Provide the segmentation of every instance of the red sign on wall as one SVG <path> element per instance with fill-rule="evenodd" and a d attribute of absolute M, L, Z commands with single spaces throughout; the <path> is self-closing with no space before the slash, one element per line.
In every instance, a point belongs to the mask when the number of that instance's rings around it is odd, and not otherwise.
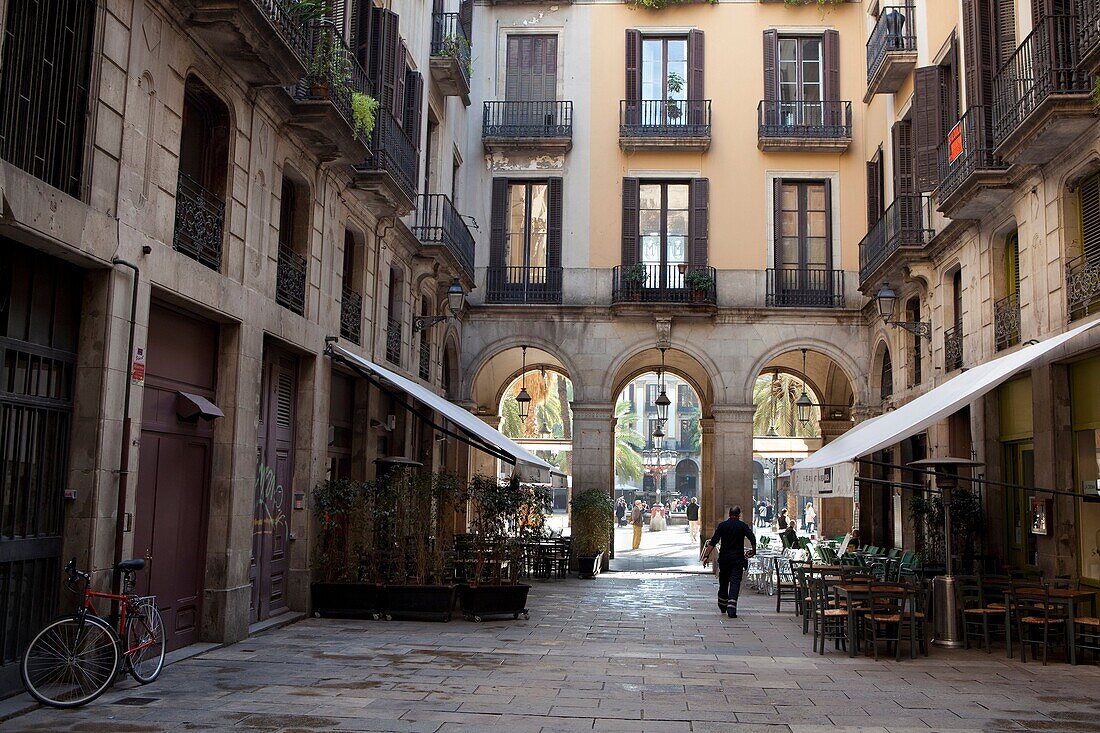
<path fill-rule="evenodd" d="M 963 153 L 963 136 L 960 122 L 956 124 L 949 133 L 948 138 L 948 162 L 952 163 Z"/>

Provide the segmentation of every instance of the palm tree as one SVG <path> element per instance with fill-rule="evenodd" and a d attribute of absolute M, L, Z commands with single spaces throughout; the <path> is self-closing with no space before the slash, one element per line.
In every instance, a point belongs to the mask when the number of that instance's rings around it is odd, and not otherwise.
<path fill-rule="evenodd" d="M 643 473 L 643 463 L 640 451 L 645 446 L 645 438 L 637 431 L 638 417 L 633 411 L 631 403 L 626 400 L 619 400 L 616 405 L 614 415 L 617 420 L 615 430 L 615 475 L 623 480 L 640 481 Z"/>
<path fill-rule="evenodd" d="M 753 392 L 753 401 L 756 406 L 753 423 L 753 434 L 759 436 L 767 435 L 771 427 L 775 427 L 778 434 L 793 437 L 817 437 L 819 433 L 820 407 L 811 408 L 810 419 L 805 423 L 799 422 L 796 402 L 804 387 L 802 381 L 792 375 L 777 371 L 760 375 L 755 382 Z"/>

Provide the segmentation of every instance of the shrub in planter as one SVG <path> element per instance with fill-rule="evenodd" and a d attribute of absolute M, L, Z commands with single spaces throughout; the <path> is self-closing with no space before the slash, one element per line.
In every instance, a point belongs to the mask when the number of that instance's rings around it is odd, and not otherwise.
<path fill-rule="evenodd" d="M 379 615 L 384 604 L 381 586 L 364 565 L 364 555 L 369 554 L 373 497 L 372 484 L 345 479 L 332 479 L 320 483 L 313 492 L 313 504 L 318 526 L 318 546 L 314 562 L 313 582 L 311 586 L 312 609 L 316 615 L 356 617 Z"/>
<path fill-rule="evenodd" d="M 614 505 L 608 493 L 597 489 L 591 489 L 582 492 L 574 497 L 571 503 L 574 550 L 581 572 L 581 577 L 594 577 L 599 571 L 603 555 L 608 549 L 613 525 Z"/>
<path fill-rule="evenodd" d="M 640 299 L 642 289 L 647 279 L 648 275 L 645 265 L 639 263 L 625 266 L 622 271 L 623 290 L 634 300 Z"/>

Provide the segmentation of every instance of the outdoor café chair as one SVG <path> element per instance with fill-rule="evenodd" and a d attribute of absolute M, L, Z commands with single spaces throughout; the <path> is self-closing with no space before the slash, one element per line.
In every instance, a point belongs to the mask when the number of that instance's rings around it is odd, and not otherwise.
<path fill-rule="evenodd" d="M 915 610 L 916 598 L 912 589 L 897 585 L 870 585 L 868 609 L 863 615 L 863 640 L 866 645 L 865 652 L 873 653 L 874 659 L 878 661 L 878 642 L 887 642 L 887 652 L 893 643 L 896 662 L 901 660 L 901 645 L 904 640 L 910 642 L 910 656 L 915 659 L 918 640 L 917 634 L 918 630 Z"/>
<path fill-rule="evenodd" d="M 1061 643 L 1064 649 L 1068 641 L 1065 633 L 1066 619 L 1057 606 L 1051 603 L 1049 584 L 1023 581 L 1013 583 L 1011 590 L 1011 610 L 1015 620 L 1017 636 L 1020 641 L 1021 661 L 1026 663 L 1028 645 L 1032 647 L 1032 658 L 1038 657 L 1038 648 L 1042 649 L 1042 664 L 1046 666 L 1049 650 L 1052 644 Z"/>
<path fill-rule="evenodd" d="M 848 616 L 847 609 L 840 607 L 830 590 L 830 582 L 822 576 L 814 576 L 810 581 L 812 604 L 813 642 L 815 651 L 823 655 L 827 641 L 833 641 L 838 649 L 847 650 L 847 644 L 853 641 L 849 639 Z"/>
<path fill-rule="evenodd" d="M 1076 617 L 1074 626 L 1075 632 L 1072 642 L 1080 653 L 1087 651 L 1091 651 L 1094 661 L 1100 660 L 1100 618 L 1094 617 Z"/>
<path fill-rule="evenodd" d="M 991 628 L 995 626 L 999 628 L 1003 623 L 1004 606 L 996 608 L 987 605 L 981 581 L 977 576 L 957 576 L 957 601 L 962 617 L 964 644 L 965 648 L 971 648 L 971 638 L 976 636 L 981 639 L 982 648 L 991 653 Z"/>
<path fill-rule="evenodd" d="M 776 599 L 776 613 L 781 612 L 781 605 L 784 600 L 790 601 L 796 605 L 796 613 L 799 596 L 798 586 L 792 570 L 792 561 L 784 557 L 777 557 L 774 564 Z"/>

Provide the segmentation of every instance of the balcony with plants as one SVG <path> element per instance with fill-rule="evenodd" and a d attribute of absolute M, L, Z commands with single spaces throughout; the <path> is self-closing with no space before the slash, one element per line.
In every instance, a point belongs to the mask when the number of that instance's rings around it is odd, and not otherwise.
<path fill-rule="evenodd" d="M 471 44 L 466 26 L 462 22 L 461 14 L 436 12 L 432 19 L 432 35 L 430 55 L 430 69 L 432 77 L 443 95 L 460 97 L 465 105 L 469 106 L 470 79 L 472 72 Z"/>
<path fill-rule="evenodd" d="M 852 109 L 850 101 L 802 101 L 764 100 L 758 104 L 758 148 L 763 151 L 822 152 L 836 153 L 846 151 L 852 142 Z"/>
<path fill-rule="evenodd" d="M 306 72 L 312 52 L 311 25 L 325 17 L 331 4 L 328 0 L 180 0 L 185 27 L 212 47 L 248 84 L 256 86 L 280 86 L 296 84 Z"/>
<path fill-rule="evenodd" d="M 891 271 L 910 257 L 923 255 L 923 250 L 936 234 L 933 225 L 932 200 L 930 196 L 917 194 L 898 195 L 859 244 L 860 258 L 860 288 L 867 288 L 889 278 Z"/>
<path fill-rule="evenodd" d="M 1081 69 L 1077 17 L 1070 15 L 1046 15 L 1037 21 L 1034 28 L 994 76 L 992 130 L 996 153 L 1009 163 L 1045 164 L 1066 150 L 1068 145 L 1095 122 L 1095 105 L 1092 97 L 1094 78 Z"/>
<path fill-rule="evenodd" d="M 445 257 L 449 257 L 455 270 L 472 283 L 475 241 L 463 217 L 445 194 L 420 194 L 418 198 L 415 223 L 412 232 L 427 250 L 438 248 Z"/>
<path fill-rule="evenodd" d="M 898 91 L 917 63 L 917 46 L 915 28 L 915 14 L 913 4 L 881 7 L 874 27 L 866 45 L 867 67 L 867 88 L 863 101 L 867 104 L 875 94 L 892 94 Z"/>
<path fill-rule="evenodd" d="M 967 110 L 938 147 L 939 186 L 934 193 L 938 210 L 950 219 L 979 219 L 1005 201 L 1011 194 L 1009 166 L 995 153 L 991 134 L 990 109 L 983 106 L 974 106 Z"/>
<path fill-rule="evenodd" d="M 717 306 L 716 287 L 716 270 L 712 267 L 691 267 L 686 263 L 673 264 L 637 263 L 613 267 L 612 275 L 612 305 L 645 307 L 650 304 L 675 305 L 713 310 Z"/>
<path fill-rule="evenodd" d="M 416 145 L 390 111 L 382 108 L 376 112 L 376 122 L 370 135 L 367 155 L 353 170 L 353 187 L 363 193 L 369 204 L 402 217 L 412 211 L 416 205 L 417 187 L 417 174 L 419 159 Z"/>
<path fill-rule="evenodd" d="M 482 137 L 483 144 L 488 151 L 505 151 L 532 150 L 564 153 L 571 149 L 573 129 L 573 106 L 571 101 L 547 100 L 543 101 L 488 101 L 484 103 Z"/>
<path fill-rule="evenodd" d="M 629 99 L 620 101 L 620 147 L 625 151 L 644 150 L 667 151 L 686 150 L 700 152 L 709 149 L 711 138 L 711 101 L 703 99 L 686 99 L 686 80 L 674 70 L 667 74 L 667 93 L 664 99 Z"/>

